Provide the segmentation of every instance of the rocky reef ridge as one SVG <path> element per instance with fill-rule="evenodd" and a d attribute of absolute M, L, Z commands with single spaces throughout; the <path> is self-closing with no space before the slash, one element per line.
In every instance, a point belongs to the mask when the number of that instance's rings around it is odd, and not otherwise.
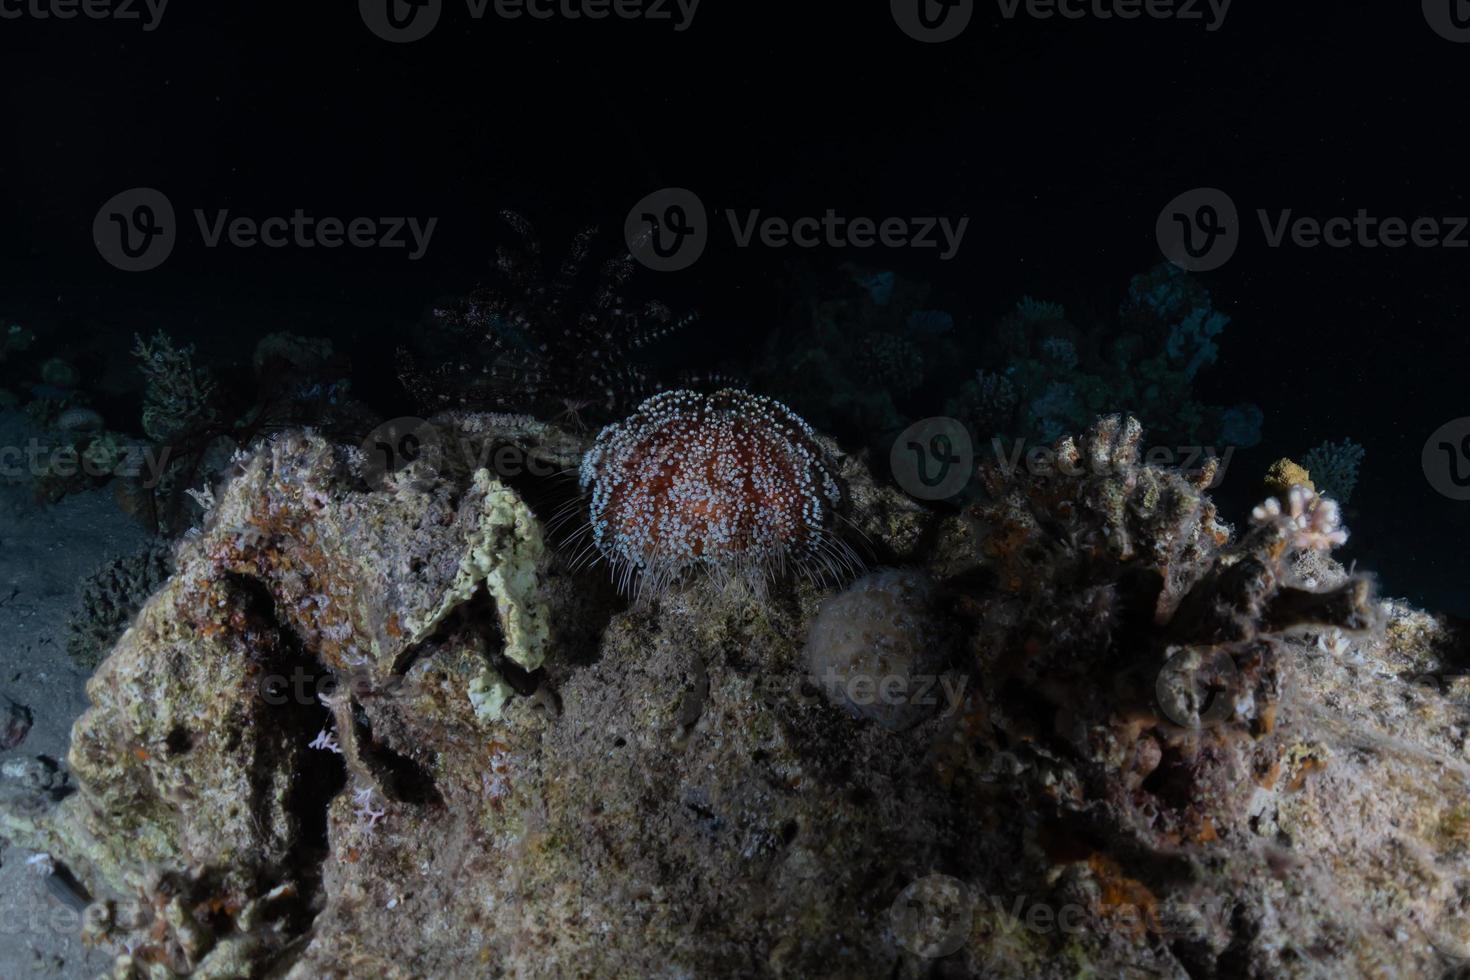
<path fill-rule="evenodd" d="M 547 518 L 577 493 L 570 477 L 533 479 L 529 471 L 573 472 L 586 440 L 553 427 L 512 416 L 453 414 L 433 420 L 452 452 L 380 477 L 356 450 L 307 432 L 283 433 L 237 459 L 197 532 L 180 541 L 168 577 L 90 681 L 91 709 L 76 723 L 66 774 L 32 763 L 0 774 L 0 834 L 49 855 L 85 912 L 86 934 L 116 950 L 115 977 L 744 976 L 1444 976 L 1470 961 L 1470 688 L 1465 640 L 1448 621 L 1375 596 L 1371 582 L 1332 561 L 1336 517 L 1307 495 L 1261 508 L 1237 534 L 1202 491 L 1210 480 L 1142 463 L 1138 423 L 1113 416 L 1057 443 L 1054 470 L 986 473 L 986 500 L 963 513 L 931 511 L 871 479 L 862 458 L 838 455 L 846 515 L 875 566 L 900 568 L 914 584 L 865 607 L 858 592 L 841 606 L 853 632 L 926 617 L 946 640 L 943 657 L 854 657 L 834 693 L 812 669 L 845 647 L 806 648 L 815 621 L 842 587 L 792 577 L 759 598 L 735 584 L 697 577 L 653 601 L 631 604 L 547 537 Z M 902 711 L 870 710 L 885 689 L 902 691 Z M 544 467 L 479 465 L 508 458 Z"/>

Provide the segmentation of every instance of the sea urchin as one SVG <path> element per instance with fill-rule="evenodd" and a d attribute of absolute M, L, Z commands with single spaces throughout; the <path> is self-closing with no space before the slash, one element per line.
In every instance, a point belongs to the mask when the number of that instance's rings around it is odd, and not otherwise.
<path fill-rule="evenodd" d="M 708 395 L 684 390 L 668 391 L 645 400 L 627 420 L 605 427 L 581 463 L 581 488 L 591 495 L 590 528 L 595 546 L 610 562 L 624 591 L 636 578 L 640 589 L 659 590 L 698 566 L 743 577 L 761 595 L 766 579 L 790 565 L 809 573 L 836 573 L 857 563 L 848 547 L 829 530 L 843 497 L 830 459 L 810 426 L 782 403 L 743 391 L 726 389 Z"/>

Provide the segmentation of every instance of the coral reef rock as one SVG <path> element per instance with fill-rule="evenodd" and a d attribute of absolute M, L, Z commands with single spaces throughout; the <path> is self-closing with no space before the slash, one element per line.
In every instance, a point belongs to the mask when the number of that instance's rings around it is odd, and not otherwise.
<path fill-rule="evenodd" d="M 965 514 L 931 512 L 867 477 L 862 459 L 839 459 L 851 512 L 876 558 L 925 583 L 928 626 L 951 637 L 954 703 L 903 728 L 855 718 L 812 683 L 805 641 L 836 588 L 788 575 L 762 600 L 701 575 L 645 604 L 626 605 L 606 577 L 545 542 L 540 518 L 572 499 L 580 441 L 528 419 L 461 414 L 433 420 L 447 440 L 473 451 L 415 463 L 370 486 L 359 453 L 308 434 L 280 434 L 238 462 L 198 531 L 182 540 L 172 577 L 148 602 L 89 684 L 92 706 L 75 726 L 67 776 L 37 764 L 0 771 L 0 834 L 47 854 L 94 897 L 84 930 L 117 951 L 116 977 L 781 976 L 798 977 L 1447 976 L 1470 956 L 1466 645 L 1447 621 L 1386 601 L 1331 560 L 1336 513 L 1307 497 L 1260 512 L 1238 537 L 1190 477 L 1140 462 L 1138 423 L 1114 417 L 1057 443 L 1054 470 L 985 474 L 989 496 Z M 547 464 L 545 479 L 474 466 L 507 455 Z M 852 616 L 874 616 L 857 589 Z"/>

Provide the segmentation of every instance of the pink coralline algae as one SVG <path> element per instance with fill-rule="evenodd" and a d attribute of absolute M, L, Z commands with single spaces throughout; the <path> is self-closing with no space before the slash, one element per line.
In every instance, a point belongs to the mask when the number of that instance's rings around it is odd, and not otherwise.
<path fill-rule="evenodd" d="M 766 579 L 789 565 L 808 572 L 836 572 L 855 563 L 848 548 L 830 531 L 843 497 L 830 458 L 807 423 L 779 401 L 728 388 L 708 395 L 683 390 L 664 392 L 645 401 L 628 420 L 605 428 L 581 464 L 581 487 L 591 495 L 590 526 L 594 546 L 610 561 L 621 588 L 637 579 L 641 588 L 659 589 L 699 566 L 744 577 L 759 594 Z"/>

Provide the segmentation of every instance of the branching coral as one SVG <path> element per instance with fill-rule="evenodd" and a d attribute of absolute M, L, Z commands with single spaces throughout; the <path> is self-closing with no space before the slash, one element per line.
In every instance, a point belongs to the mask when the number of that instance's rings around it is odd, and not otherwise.
<path fill-rule="evenodd" d="M 981 440 L 1003 431 L 1010 426 L 1019 398 L 1016 388 L 1004 374 L 982 369 L 976 372 L 974 379 L 965 383 L 956 397 L 948 403 L 947 412 L 966 423 Z"/>
<path fill-rule="evenodd" d="M 1176 471 L 1140 464 L 1142 426 L 1136 419 L 1111 416 L 1076 438 L 1069 436 L 1057 442 L 1054 463 L 1033 473 L 1004 473 L 997 464 L 989 464 L 982 473 L 990 499 L 976 510 L 992 531 L 987 546 L 1002 575 L 1002 586 L 1013 591 L 1043 591 L 1074 580 L 1083 568 L 1103 582 L 1115 577 L 1123 566 L 1146 563 L 1160 571 L 1160 598 L 1168 607 L 1175 604 L 1192 572 L 1229 539 L 1230 529 L 1219 521 L 1215 506 L 1200 490 L 1214 478 L 1213 464 L 1189 479 Z"/>
<path fill-rule="evenodd" d="M 1226 774 L 1198 764 L 1200 745 L 1238 734 L 1259 736 L 1271 730 L 1281 692 L 1280 638 L 1284 631 L 1313 624 L 1352 630 L 1370 629 L 1377 617 L 1366 578 L 1343 576 L 1335 587 L 1317 590 L 1295 575 L 1295 559 L 1305 550 L 1327 550 L 1346 539 L 1333 504 L 1298 486 L 1284 508 L 1272 500 L 1256 510 L 1252 528 L 1237 540 L 1202 490 L 1213 477 L 1213 464 L 1193 478 L 1140 461 L 1141 426 L 1135 419 L 1114 416 L 1057 443 L 1055 465 L 1040 473 L 985 471 L 990 499 L 973 510 L 985 531 L 984 549 L 999 578 L 997 598 L 984 599 L 977 653 L 992 683 L 1003 690 L 1011 678 L 1026 700 L 1049 703 L 1057 727 L 1046 734 L 1089 761 L 1096 792 L 1123 793 L 1119 805 L 1149 807 L 1156 832 L 1198 834 L 1206 819 L 1224 819 L 1210 810 Z M 1119 769 L 1142 764 L 1139 781 L 1161 765 L 1178 766 L 1179 774 L 1146 793 Z M 1213 705 L 1209 715 L 1180 716 L 1179 704 Z M 1196 691 L 1206 674 L 1215 687 Z"/>
<path fill-rule="evenodd" d="M 1277 498 L 1271 497 L 1252 511 L 1252 518 L 1256 526 L 1284 523 L 1290 533 L 1290 547 L 1300 551 L 1327 551 L 1346 543 L 1348 532 L 1341 525 L 1339 510 L 1335 501 L 1319 496 L 1313 489 L 1299 485 L 1290 488 L 1285 509 Z"/>
<path fill-rule="evenodd" d="M 1348 502 L 1357 483 L 1359 469 L 1365 454 L 1365 448 L 1348 438 L 1339 443 L 1325 442 L 1311 450 L 1302 458 L 1302 464 L 1311 475 L 1312 481 L 1321 492 L 1344 504 Z"/>
<path fill-rule="evenodd" d="M 869 382 L 876 386 L 885 388 L 900 396 L 909 394 L 923 382 L 925 370 L 922 355 L 916 345 L 904 335 L 867 334 L 858 341 L 858 360 Z"/>
<path fill-rule="evenodd" d="M 1041 346 L 1043 352 L 1047 358 L 1064 369 L 1070 370 L 1076 366 L 1078 359 L 1078 355 L 1075 344 L 1070 340 L 1064 337 L 1048 337 L 1042 341 Z"/>
<path fill-rule="evenodd" d="M 971 338 L 971 332 L 955 328 L 956 316 L 936 305 L 929 284 L 909 280 L 890 271 L 875 272 L 844 265 L 841 277 L 830 281 L 811 273 L 798 279 L 799 289 L 787 322 L 767 339 L 762 367 L 753 372 L 759 387 L 782 399 L 820 429 L 844 441 L 855 442 L 894 435 L 932 389 L 946 390 L 958 381 L 957 369 L 970 360 L 959 353 Z"/>
<path fill-rule="evenodd" d="M 193 360 L 194 346 L 175 347 L 169 336 L 161 331 L 148 341 L 137 335 L 133 353 L 147 382 L 143 414 L 143 429 L 149 437 L 163 444 L 215 419 L 216 411 L 213 401 L 216 391 L 216 384 L 207 369 L 195 366 Z"/>
<path fill-rule="evenodd" d="M 1183 271 L 1167 263 L 1148 274 L 1134 277 L 1115 326 L 1088 326 L 1070 321 L 1064 307 L 1025 298 L 996 325 L 992 370 L 1003 374 L 1019 393 L 1014 414 L 994 430 L 1012 436 L 1049 442 L 1064 432 L 1080 430 L 1103 412 L 1125 409 L 1142 420 L 1154 435 L 1183 444 L 1251 446 L 1260 440 L 1261 411 L 1249 403 L 1226 408 L 1201 404 L 1191 391 L 1199 373 L 1219 357 L 1219 340 L 1230 318 L 1214 308 L 1208 291 Z"/>
<path fill-rule="evenodd" d="M 335 355 L 329 341 L 283 333 L 271 334 L 259 342 L 253 355 L 255 388 L 218 385 L 207 369 L 193 365 L 193 347 L 176 347 L 167 335 L 160 332 L 149 342 L 138 338 L 134 351 L 146 381 L 142 426 L 149 437 L 163 444 L 158 453 L 162 471 L 142 487 L 134 488 L 162 532 L 179 533 L 199 511 L 190 502 L 193 489 L 216 478 L 234 453 L 251 446 L 268 433 L 298 426 L 310 426 L 324 432 L 349 433 L 354 440 L 377 422 L 364 405 L 350 398 L 346 359 Z"/>
<path fill-rule="evenodd" d="M 1059 321 L 1065 319 L 1065 309 L 1063 305 L 1053 302 L 1036 300 L 1029 296 L 1024 296 L 1017 304 L 1014 314 L 1018 319 L 1028 324 L 1042 323 L 1050 321 Z"/>

